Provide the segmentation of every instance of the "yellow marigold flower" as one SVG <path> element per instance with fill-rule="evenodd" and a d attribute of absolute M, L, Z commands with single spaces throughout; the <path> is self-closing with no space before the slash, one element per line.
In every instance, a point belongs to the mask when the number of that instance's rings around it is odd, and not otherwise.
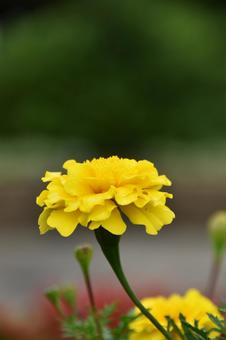
<path fill-rule="evenodd" d="M 145 298 L 141 301 L 146 308 L 151 310 L 152 315 L 160 322 L 162 326 L 167 327 L 167 321 L 165 317 L 168 316 L 174 320 L 180 330 L 181 326 L 179 318 L 180 313 L 183 314 L 187 322 L 194 325 L 195 320 L 199 320 L 199 327 L 208 330 L 215 327 L 214 323 L 208 318 L 207 312 L 219 318 L 223 318 L 214 304 L 206 297 L 200 294 L 200 292 L 194 289 L 189 289 L 184 296 L 174 294 L 167 298 L 163 297 Z M 130 340 L 164 340 L 165 338 L 144 315 L 141 315 L 130 324 L 130 328 L 133 332 L 131 333 Z M 215 338 L 217 332 L 210 334 L 210 338 Z M 141 314 L 137 307 L 135 310 L 135 315 Z M 172 333 L 173 339 L 178 339 L 177 335 L 173 334 Z"/>
<path fill-rule="evenodd" d="M 132 223 L 137 224 L 144 225 L 148 234 L 157 234 L 163 225 L 171 223 L 174 217 L 174 213 L 165 205 L 167 198 L 172 198 L 171 194 L 160 191 L 163 185 L 169 186 L 171 183 L 165 175 L 160 176 L 157 170 L 151 162 L 145 160 L 139 161 L 132 159 L 125 159 L 115 156 L 107 158 L 100 158 L 86 161 L 82 163 L 71 160 L 65 162 L 63 166 L 67 173 L 55 172 L 47 172 L 42 179 L 43 182 L 50 182 L 37 198 L 37 204 L 44 208 L 39 218 L 40 233 L 43 234 L 52 229 L 57 229 L 62 236 L 68 236 L 74 231 L 78 224 L 87 227 L 91 230 L 95 230 L 101 226 L 113 234 L 120 235 L 124 233 L 126 229 L 126 225 L 122 217 L 125 214 Z"/>

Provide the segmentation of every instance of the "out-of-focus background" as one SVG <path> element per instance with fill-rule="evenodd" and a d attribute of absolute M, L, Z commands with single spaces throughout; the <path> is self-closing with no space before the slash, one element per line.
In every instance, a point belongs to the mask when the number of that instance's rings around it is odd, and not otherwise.
<path fill-rule="evenodd" d="M 133 227 L 122 239 L 122 258 L 129 276 L 135 287 L 164 286 L 167 291 L 182 291 L 190 287 L 205 288 L 211 261 L 210 245 L 206 231 L 206 221 L 210 214 L 216 210 L 226 208 L 226 2 L 222 0 L 142 1 L 119 0 L 71 1 L 55 1 L 39 0 L 27 1 L 11 0 L 0 3 L 0 106 L 1 110 L 0 131 L 0 204 L 1 227 L 0 246 L 0 304 L 10 309 L 11 313 L 23 313 L 33 294 L 39 295 L 43 288 L 54 282 L 81 281 L 80 272 L 71 255 L 74 246 L 85 240 L 95 244 L 96 253 L 93 268 L 93 275 L 99 288 L 104 280 L 117 287 L 114 277 L 96 245 L 92 234 L 81 228 L 71 239 L 64 239 L 53 232 L 41 237 L 37 227 L 37 218 L 40 211 L 35 204 L 35 198 L 42 188 L 40 178 L 46 170 L 59 170 L 66 159 L 73 158 L 80 161 L 93 157 L 116 154 L 124 157 L 145 158 L 152 160 L 160 171 L 172 179 L 175 198 L 170 204 L 177 216 L 175 222 L 161 231 L 158 237 L 146 237 L 143 227 Z M 219 297 L 225 297 L 226 267 L 225 262 L 218 285 Z"/>

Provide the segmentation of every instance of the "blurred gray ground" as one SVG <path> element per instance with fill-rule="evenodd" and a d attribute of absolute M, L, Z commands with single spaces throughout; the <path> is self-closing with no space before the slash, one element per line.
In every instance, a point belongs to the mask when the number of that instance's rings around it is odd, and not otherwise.
<path fill-rule="evenodd" d="M 28 305 L 33 295 L 52 284 L 57 283 L 61 284 L 70 282 L 81 283 L 81 275 L 80 270 L 72 255 L 74 246 L 87 242 L 93 244 L 95 251 L 94 261 L 92 265 L 92 273 L 94 281 L 97 286 L 118 288 L 118 284 L 108 264 L 101 253 L 94 239 L 94 234 L 81 228 L 70 238 L 63 238 L 52 232 L 44 236 L 39 236 L 36 226 L 30 226 L 26 232 L 17 233 L 12 229 L 10 234 L 2 230 L 0 244 L 0 265 L 1 269 L 0 292 L 0 301 L 15 311 L 24 311 Z M 157 237 L 151 237 L 146 235 L 143 227 L 129 227 L 121 242 L 122 260 L 127 274 L 133 286 L 137 288 L 142 287 L 164 287 L 169 291 L 175 291 L 182 292 L 189 287 L 199 287 L 202 291 L 205 287 L 211 263 L 211 254 L 206 232 L 201 228 L 188 225 L 172 225 L 164 228 Z M 226 261 L 224 261 L 222 273 L 218 285 L 221 298 L 226 298 L 225 284 L 226 280 Z M 15 228 L 21 228 L 18 224 Z"/>
<path fill-rule="evenodd" d="M 80 227 L 72 237 L 65 239 L 53 232 L 40 237 L 37 225 L 37 220 L 40 210 L 35 204 L 35 198 L 43 187 L 40 180 L 45 170 L 59 170 L 66 159 L 73 158 L 80 160 L 99 155 L 96 151 L 80 140 L 70 148 L 70 141 L 66 144 L 56 140 L 28 141 L 15 141 L 0 142 L 1 161 L 0 176 L 0 214 L 1 218 L 0 257 L 0 305 L 4 304 L 20 312 L 25 309 L 34 294 L 54 283 L 76 282 L 81 283 L 82 279 L 80 271 L 72 256 L 74 246 L 78 245 L 82 242 L 91 242 L 96 250 L 92 270 L 93 276 L 98 287 L 105 281 L 114 287 L 118 287 L 118 283 L 100 251 L 94 239 L 94 234 Z M 123 237 L 121 245 L 123 262 L 133 287 L 144 287 L 149 285 L 164 286 L 170 291 L 183 291 L 190 287 L 205 288 L 211 262 L 211 251 L 206 229 L 206 222 L 210 214 L 216 210 L 226 208 L 226 192 L 225 188 L 226 170 L 225 147 L 211 144 L 199 149 L 190 146 L 176 145 L 169 145 L 158 148 L 146 146 L 133 157 L 153 160 L 160 172 L 168 175 L 173 182 L 173 186 L 168 190 L 174 193 L 174 199 L 168 203 L 176 213 L 176 219 L 173 224 L 162 229 L 157 238 L 146 235 L 143 227 L 131 226 Z M 224 261 L 221 276 L 218 284 L 220 297 L 226 299 L 226 261 Z"/>

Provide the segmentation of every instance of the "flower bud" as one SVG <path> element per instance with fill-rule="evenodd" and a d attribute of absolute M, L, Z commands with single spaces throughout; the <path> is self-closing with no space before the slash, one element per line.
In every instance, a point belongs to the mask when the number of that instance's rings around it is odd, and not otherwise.
<path fill-rule="evenodd" d="M 59 311 L 60 311 L 60 302 L 61 294 L 60 289 L 56 286 L 54 286 L 49 288 L 45 291 L 45 295 L 51 304 Z"/>
<path fill-rule="evenodd" d="M 74 252 L 74 255 L 77 260 L 79 263 L 81 267 L 83 272 L 86 274 L 88 274 L 90 263 L 92 259 L 93 253 L 93 251 L 92 246 L 87 244 L 88 245 L 82 245 L 76 248 Z"/>
<path fill-rule="evenodd" d="M 215 254 L 216 257 L 219 258 L 223 255 L 225 249 L 226 243 L 226 211 L 218 211 L 212 215 L 209 219 L 208 224 L 209 233 L 212 241 L 213 247 Z"/>
<path fill-rule="evenodd" d="M 74 309 L 76 305 L 76 291 L 74 287 L 72 286 L 68 286 L 61 289 L 61 295 L 64 300 L 70 307 Z"/>

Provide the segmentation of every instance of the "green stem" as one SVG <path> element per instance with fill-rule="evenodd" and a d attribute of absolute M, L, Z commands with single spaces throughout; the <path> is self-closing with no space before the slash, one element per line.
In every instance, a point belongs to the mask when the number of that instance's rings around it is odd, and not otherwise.
<path fill-rule="evenodd" d="M 215 255 L 215 257 L 213 260 L 212 266 L 209 279 L 206 295 L 211 299 L 214 297 L 215 290 L 218 278 L 219 277 L 222 260 L 222 257 L 216 257 Z"/>
<path fill-rule="evenodd" d="M 131 288 L 123 271 L 120 259 L 119 246 L 120 236 L 114 235 L 110 233 L 101 227 L 95 230 L 95 235 L 98 242 L 105 256 L 121 284 L 124 289 L 130 298 L 133 302 L 138 308 L 150 321 L 168 340 L 172 340 L 171 335 L 167 331 L 157 320 L 143 305 L 137 297 Z"/>
<path fill-rule="evenodd" d="M 98 314 L 94 298 L 94 296 L 90 279 L 89 274 L 87 271 L 83 271 L 85 281 L 89 298 L 92 311 L 93 316 L 95 321 L 96 326 L 97 334 L 99 340 L 103 340 L 102 332 L 102 328 L 98 317 Z"/>

